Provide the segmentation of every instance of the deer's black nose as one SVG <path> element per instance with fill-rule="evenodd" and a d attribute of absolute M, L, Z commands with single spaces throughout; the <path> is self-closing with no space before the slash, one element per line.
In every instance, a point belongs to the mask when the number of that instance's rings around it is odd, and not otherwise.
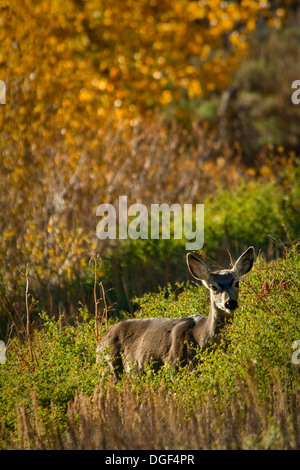
<path fill-rule="evenodd" d="M 237 301 L 235 300 L 229 300 L 225 303 L 225 307 L 230 310 L 235 310 L 238 306 Z"/>

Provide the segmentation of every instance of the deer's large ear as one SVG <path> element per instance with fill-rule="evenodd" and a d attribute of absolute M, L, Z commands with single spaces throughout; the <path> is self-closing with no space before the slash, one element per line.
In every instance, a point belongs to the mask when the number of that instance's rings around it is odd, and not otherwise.
<path fill-rule="evenodd" d="M 194 254 L 190 253 L 188 253 L 186 257 L 187 265 L 190 272 L 195 279 L 200 280 L 205 282 L 203 283 L 207 283 L 208 279 L 209 279 L 210 275 L 209 271 L 205 264 L 197 258 Z"/>
<path fill-rule="evenodd" d="M 255 251 L 253 246 L 250 246 L 238 259 L 232 269 L 237 276 L 238 277 L 240 277 L 246 274 L 252 269 L 254 261 L 255 255 Z"/>

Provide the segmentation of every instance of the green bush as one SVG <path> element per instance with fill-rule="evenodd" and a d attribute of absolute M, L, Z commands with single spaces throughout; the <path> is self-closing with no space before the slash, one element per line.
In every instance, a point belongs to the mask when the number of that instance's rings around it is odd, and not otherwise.
<path fill-rule="evenodd" d="M 300 226 L 300 221 L 297 215 L 300 211 L 300 174 L 299 159 L 292 167 L 288 167 L 281 171 L 280 182 L 274 180 L 267 183 L 262 179 L 243 181 L 231 188 L 220 188 L 203 201 L 205 206 L 204 237 L 204 246 L 202 251 L 211 258 L 222 264 L 229 264 L 228 249 L 234 259 L 248 246 L 253 245 L 258 253 L 260 249 L 268 259 L 273 259 L 284 254 L 284 247 L 292 242 L 299 240 Z M 146 292 L 157 291 L 158 286 L 164 286 L 169 282 L 183 281 L 187 279 L 188 272 L 186 267 L 184 254 L 186 240 L 171 240 L 124 240 L 108 254 L 104 276 L 107 288 L 112 288 L 111 296 L 120 308 L 134 310 L 130 300 L 135 296 L 141 296 Z"/>
<path fill-rule="evenodd" d="M 153 401 L 154 408 L 162 393 L 166 399 L 172 395 L 171 407 L 179 407 L 182 421 L 195 419 L 204 403 L 211 401 L 217 409 L 217 422 L 222 423 L 224 410 L 233 402 L 237 408 L 235 413 L 246 413 L 250 398 L 243 391 L 252 384 L 251 399 L 257 403 L 258 411 L 262 405 L 267 420 L 276 407 L 276 384 L 280 384 L 280 389 L 286 398 L 285 420 L 288 420 L 289 403 L 294 404 L 299 366 L 292 363 L 292 343 L 300 338 L 299 293 L 300 245 L 296 244 L 283 258 L 268 264 L 259 257 L 253 269 L 241 283 L 240 307 L 232 324 L 228 325 L 224 331 L 224 342 L 211 350 L 199 351 L 199 364 L 195 367 L 187 366 L 176 371 L 166 365 L 156 374 L 149 366 L 143 374 L 126 375 L 116 386 L 109 383 L 110 374 L 95 364 L 96 339 L 95 334 L 95 319 L 83 308 L 74 326 L 62 325 L 62 319 L 55 320 L 42 313 L 43 328 L 35 331 L 29 341 L 20 342 L 16 339 L 8 345 L 6 365 L 0 365 L 0 446 L 4 448 L 22 448 L 26 434 L 37 433 L 38 439 L 33 446 L 39 448 L 51 448 L 53 435 L 64 436 L 72 418 L 72 426 L 78 426 L 76 415 L 70 417 L 70 407 L 80 392 L 90 397 L 100 388 L 100 395 L 94 395 L 94 400 L 104 400 L 103 405 L 109 414 L 115 414 L 114 396 L 120 393 L 118 412 L 123 416 L 121 395 L 135 395 L 137 399 L 134 409 Z M 161 316 L 180 317 L 198 313 L 209 314 L 209 295 L 205 287 L 198 287 L 191 283 L 180 283 L 175 288 L 168 286 L 160 289 L 158 293 L 149 293 L 136 301 L 141 308 L 137 313 L 138 317 Z M 125 422 L 118 414 L 118 422 L 110 424 L 110 432 L 114 434 Z M 105 398 L 105 389 L 110 390 L 109 397 Z M 91 420 L 81 426 L 92 426 Z M 31 423 L 31 432 L 25 429 Z M 98 411 L 104 420 L 100 407 Z M 163 406 L 168 408 L 167 401 Z"/>
<path fill-rule="evenodd" d="M 40 314 L 44 325 L 41 329 L 34 331 L 31 341 L 20 342 L 16 340 L 9 344 L 6 354 L 6 364 L 1 366 L 0 373 L 0 419 L 8 429 L 13 430 L 16 424 L 16 411 L 23 407 L 32 412 L 33 406 L 32 400 L 35 396 L 41 416 L 46 418 L 53 413 L 56 417 L 57 423 L 62 424 L 69 400 L 73 398 L 76 392 L 81 391 L 88 394 L 92 392 L 99 379 L 99 372 L 95 366 L 96 340 L 95 341 L 94 320 L 90 319 L 87 312 L 83 311 L 81 313 L 84 319 L 78 320 L 74 326 L 62 326 L 62 321 L 49 318 L 46 314 Z"/>

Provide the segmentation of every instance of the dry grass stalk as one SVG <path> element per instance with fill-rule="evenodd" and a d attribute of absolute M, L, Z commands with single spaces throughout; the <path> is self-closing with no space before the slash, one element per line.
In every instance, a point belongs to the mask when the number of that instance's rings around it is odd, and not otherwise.
<path fill-rule="evenodd" d="M 206 449 L 299 449 L 300 425 L 299 405 L 300 397 L 299 389 L 288 393 L 278 380 L 273 383 L 273 393 L 267 403 L 260 403 L 256 381 L 251 372 L 244 383 L 240 378 L 235 381 L 240 394 L 230 397 L 222 396 L 217 392 L 215 396 L 210 395 L 205 401 L 195 397 L 193 403 L 184 404 L 183 397 L 172 395 L 162 382 L 157 391 L 143 383 L 138 390 L 133 388 L 130 379 L 125 379 L 122 389 L 115 386 L 112 382 L 106 383 L 102 382 L 91 398 L 81 393 L 77 395 L 73 401 L 68 403 L 67 424 L 64 430 L 52 424 L 43 425 L 39 416 L 37 398 L 32 396 L 32 412 L 27 411 L 22 406 L 18 411 L 17 432 L 20 440 L 13 445 L 18 448 L 35 449 L 64 449 L 137 450 L 141 449 L 152 450 L 183 449 L 187 450 Z"/>

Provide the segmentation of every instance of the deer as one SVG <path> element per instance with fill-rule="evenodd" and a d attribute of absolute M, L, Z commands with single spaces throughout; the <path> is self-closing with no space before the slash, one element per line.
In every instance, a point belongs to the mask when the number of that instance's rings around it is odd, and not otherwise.
<path fill-rule="evenodd" d="M 133 366 L 136 371 L 143 371 L 148 362 L 156 373 L 160 368 L 168 363 L 173 367 L 184 366 L 193 361 L 199 349 L 205 349 L 215 343 L 219 344 L 221 340 L 221 333 L 226 324 L 233 320 L 234 313 L 238 307 L 239 285 L 240 279 L 252 269 L 255 256 L 254 246 L 250 246 L 237 260 L 231 269 L 223 269 L 211 272 L 207 265 L 193 253 L 187 253 L 186 260 L 189 272 L 197 281 L 201 281 L 210 293 L 210 308 L 209 315 L 195 314 L 191 316 L 179 318 L 156 317 L 124 320 L 116 324 L 104 334 L 97 345 L 97 364 L 101 364 L 101 357 L 106 360 L 117 381 L 124 371 L 131 371 Z"/>

